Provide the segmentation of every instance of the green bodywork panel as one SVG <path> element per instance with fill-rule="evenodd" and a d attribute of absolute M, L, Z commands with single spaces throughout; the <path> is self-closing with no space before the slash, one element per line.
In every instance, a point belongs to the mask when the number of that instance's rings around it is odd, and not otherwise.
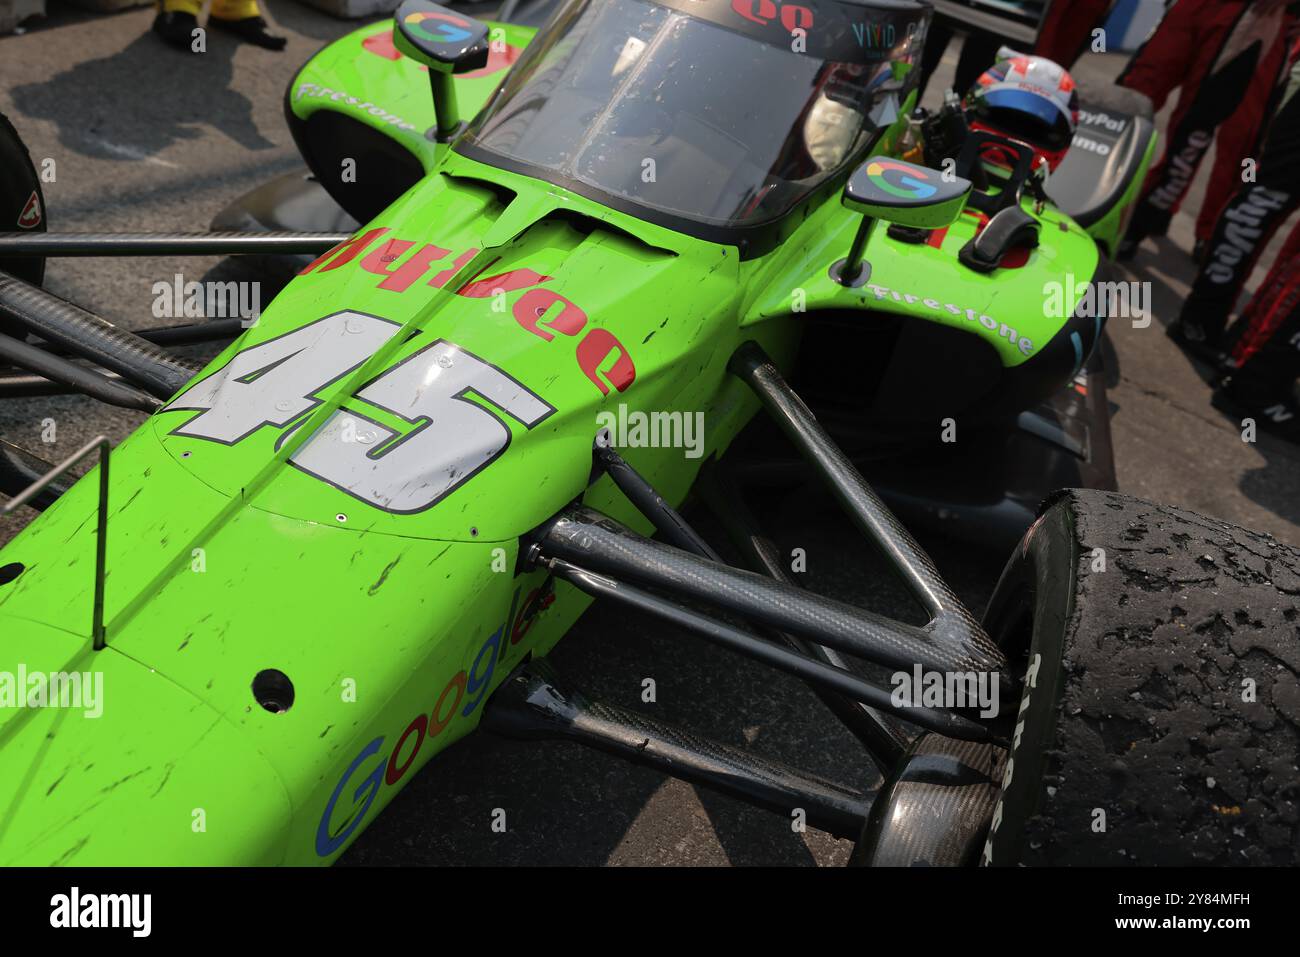
<path fill-rule="evenodd" d="M 725 449 L 758 405 L 725 367 L 737 346 L 753 338 L 786 368 L 795 357 L 803 311 L 852 308 L 922 316 L 989 340 L 1007 368 L 1029 361 L 1062 323 L 1042 315 L 1043 279 L 1071 272 L 1085 282 L 1098 262 L 1093 239 L 1050 207 L 1041 213 L 1043 240 L 1022 266 L 983 276 L 955 266 L 956 251 L 976 233 L 978 217 L 966 214 L 928 245 L 900 244 L 878 228 L 867 252 L 872 282 L 855 290 L 833 283 L 826 270 L 847 248 L 859 221 L 833 198 L 817 207 L 776 251 L 742 262 L 736 249 L 675 233 L 547 183 L 468 160 L 423 136 L 434 121 L 427 79 L 415 63 L 385 54 L 391 22 L 367 26 L 327 47 L 292 81 L 292 110 L 341 109 L 391 134 L 422 160 L 427 176 L 358 234 L 294 279 L 245 333 L 112 453 L 106 594 L 107 650 L 90 651 L 98 483 L 94 470 L 4 547 L 0 564 L 22 563 L 23 573 L 0 589 L 0 672 L 89 672 L 102 676 L 101 711 L 0 707 L 0 864 L 327 863 L 335 859 L 429 758 L 476 727 L 486 698 L 525 657 L 544 655 L 575 622 L 589 601 L 570 586 L 516 568 L 520 537 L 577 498 L 646 534 L 651 529 L 604 477 L 590 484 L 592 439 L 607 418 L 670 411 L 704 416 L 700 447 L 626 447 L 624 456 L 674 504 L 684 499 L 702 461 Z M 271 668 L 293 681 L 293 706 L 276 714 L 254 700 L 253 678 Z M 500 70 L 456 80 L 466 115 L 478 109 L 503 76 Z M 515 51 L 532 31 L 493 25 Z M 892 150 L 898 125 L 880 143 Z"/>
<path fill-rule="evenodd" d="M 335 109 L 392 137 L 420 160 L 426 170 L 431 170 L 445 148 L 424 135 L 437 121 L 426 68 L 400 53 L 393 42 L 393 24 L 390 19 L 367 25 L 331 44 L 311 59 L 291 82 L 287 95 L 290 108 L 303 120 L 319 109 Z M 482 107 L 536 31 L 532 28 L 489 22 L 491 51 L 486 68 L 455 76 L 457 98 L 463 118 L 472 117 Z"/>

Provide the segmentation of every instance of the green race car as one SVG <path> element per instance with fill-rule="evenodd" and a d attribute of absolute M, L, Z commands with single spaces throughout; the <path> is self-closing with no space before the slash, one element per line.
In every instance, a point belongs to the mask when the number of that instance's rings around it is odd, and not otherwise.
<path fill-rule="evenodd" d="M 1049 180 L 1024 142 L 963 124 L 961 106 L 917 113 L 917 66 L 932 8 L 915 0 L 563 0 L 538 29 L 409 0 L 395 14 L 325 47 L 290 82 L 285 116 L 312 175 L 267 184 L 222 215 L 210 235 L 62 235 L 25 227 L 0 243 L 0 396 L 75 390 L 152 415 L 118 448 L 99 441 L 55 468 L 7 444 L 0 455 L 0 491 L 42 511 L 0 553 L 0 862 L 7 864 L 330 864 L 431 758 L 472 731 L 579 740 L 856 840 L 855 862 L 879 864 L 1291 861 L 1298 850 L 1284 826 L 1298 777 L 1278 755 L 1295 746 L 1295 724 L 1278 723 L 1267 746 L 1246 739 L 1273 705 L 1273 668 L 1249 650 L 1293 639 L 1300 555 L 1258 534 L 1115 494 L 1106 415 L 1102 328 L 1117 304 L 1107 266 L 1156 145 L 1148 111 L 1107 91 L 1085 96 L 1073 149 Z M 827 781 L 570 690 L 544 658 L 596 597 L 625 605 L 804 679 L 868 749 L 885 779 L 878 790 Z M 39 289 L 41 256 L 163 253 L 298 254 L 302 267 L 259 318 L 131 334 Z M 746 476 L 794 467 L 813 473 L 897 570 L 928 621 L 912 625 L 805 591 L 745 512 Z M 965 609 L 895 513 L 973 539 L 1019 542 L 982 623 Z M 1179 794 L 1216 759 L 1186 742 L 1191 727 L 1258 756 L 1215 775 L 1251 796 L 1242 815 Z M 726 518 L 751 569 L 732 566 L 675 511 L 693 493 Z M 202 369 L 164 347 L 225 336 L 230 344 Z M 1095 807 L 1114 808 L 1102 839 L 1086 825 Z M 75 484 L 64 472 L 94 455 L 100 464 Z M 1260 697 L 1234 704 L 1246 679 Z"/>

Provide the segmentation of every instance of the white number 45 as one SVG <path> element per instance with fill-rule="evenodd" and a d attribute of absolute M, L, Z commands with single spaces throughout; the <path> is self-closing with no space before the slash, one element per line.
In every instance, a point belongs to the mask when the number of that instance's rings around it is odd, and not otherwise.
<path fill-rule="evenodd" d="M 414 513 L 430 508 L 502 454 L 511 441 L 511 430 L 498 411 L 530 430 L 554 412 L 554 408 L 509 375 L 452 343 L 439 339 L 389 369 L 357 391 L 356 398 L 401 420 L 401 431 L 341 407 L 289 460 L 294 466 L 377 508 L 396 513 Z M 171 433 L 231 445 L 267 426 L 285 428 L 322 402 L 315 395 L 356 370 L 401 329 L 399 323 L 347 310 L 327 316 L 237 354 L 225 367 L 178 395 L 164 410 L 200 412 Z"/>

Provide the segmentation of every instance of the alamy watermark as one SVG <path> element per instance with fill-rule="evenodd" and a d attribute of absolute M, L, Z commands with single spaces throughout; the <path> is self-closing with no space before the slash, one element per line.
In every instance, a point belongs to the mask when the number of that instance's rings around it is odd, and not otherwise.
<path fill-rule="evenodd" d="M 999 678 L 996 672 L 981 671 L 951 672 L 928 671 L 916 663 L 911 672 L 901 671 L 893 673 L 890 680 L 892 686 L 891 701 L 898 708 L 978 709 L 981 717 L 990 718 L 999 715 Z"/>
<path fill-rule="evenodd" d="M 625 403 L 620 403 L 616 410 L 603 410 L 596 415 L 597 425 L 602 432 L 597 441 L 612 448 L 679 448 L 684 450 L 684 456 L 689 459 L 701 458 L 704 448 L 704 412 L 663 411 L 647 412 L 629 409 Z"/>
<path fill-rule="evenodd" d="M 1152 292 L 1152 284 L 1146 281 L 1078 282 L 1073 274 L 1066 274 L 1064 282 L 1053 281 L 1045 283 L 1042 289 L 1044 298 L 1043 313 L 1045 317 L 1063 319 L 1072 314 L 1088 318 L 1133 319 L 1135 327 L 1142 327 L 1150 323 Z M 1073 309 L 1069 309 L 1069 303 L 1076 303 Z"/>
<path fill-rule="evenodd" d="M 25 665 L 20 664 L 16 672 L 0 671 L 0 708 L 58 708 L 83 711 L 85 718 L 99 718 L 103 712 L 104 696 L 103 692 L 104 676 L 102 672 L 28 672 Z"/>
<path fill-rule="evenodd" d="M 171 281 L 161 280 L 154 283 L 151 290 L 154 295 L 152 311 L 155 318 L 239 318 L 244 327 L 255 325 L 261 313 L 261 290 L 259 281 L 185 281 L 183 274 L 175 274 Z"/>
<path fill-rule="evenodd" d="M 68 894 L 55 894 L 50 900 L 50 927 L 58 929 L 90 928 L 95 929 L 111 928 L 130 929 L 134 938 L 148 937 L 151 933 L 152 894 L 146 893 L 98 894 L 81 892 L 80 887 L 72 886 Z"/>

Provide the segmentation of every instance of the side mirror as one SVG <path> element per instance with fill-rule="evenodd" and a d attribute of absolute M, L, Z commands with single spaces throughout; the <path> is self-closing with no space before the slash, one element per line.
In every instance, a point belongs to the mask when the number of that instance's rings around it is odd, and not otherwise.
<path fill-rule="evenodd" d="M 844 285 L 859 286 L 870 276 L 870 267 L 861 260 L 874 223 L 881 220 L 919 229 L 934 229 L 950 225 L 961 213 L 971 192 L 971 181 L 958 177 L 945 180 L 941 172 L 892 158 L 872 157 L 863 162 L 851 175 L 843 190 L 842 205 L 864 217 L 846 259 L 838 262 L 832 267 L 832 277 Z"/>
<path fill-rule="evenodd" d="M 450 141 L 462 128 L 452 75 L 482 68 L 488 63 L 488 25 L 426 0 L 406 0 L 398 8 L 394 17 L 393 44 L 403 54 L 428 68 L 437 118 L 436 139 L 441 142 Z"/>

